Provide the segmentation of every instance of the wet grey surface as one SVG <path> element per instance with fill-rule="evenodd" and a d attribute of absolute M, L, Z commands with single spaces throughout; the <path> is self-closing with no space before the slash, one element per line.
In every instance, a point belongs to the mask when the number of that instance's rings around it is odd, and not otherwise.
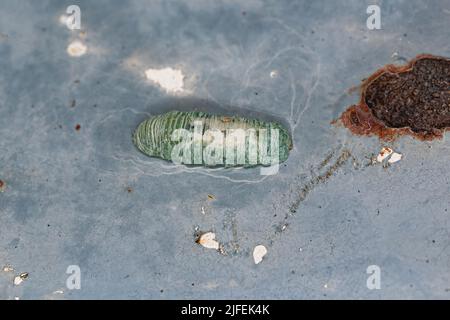
<path fill-rule="evenodd" d="M 368 30 L 366 8 L 374 1 L 76 1 L 82 12 L 81 31 L 71 31 L 58 21 L 71 1 L 2 1 L 0 13 L 0 179 L 8 184 L 0 197 L 0 265 L 13 265 L 15 272 L 0 272 L 0 299 L 48 299 L 135 298 L 141 299 L 298 298 L 450 298 L 450 220 L 448 158 L 450 146 L 447 139 L 426 143 L 406 137 L 388 145 L 403 154 L 403 160 L 387 168 L 366 165 L 383 144 L 375 138 L 357 137 L 329 123 L 359 97 L 346 91 L 386 63 L 400 63 L 422 53 L 450 56 L 450 1 L 376 1 L 381 6 L 382 30 Z M 140 154 L 131 143 L 131 132 L 146 117 L 166 110 L 195 108 L 222 112 L 260 114 L 283 119 L 293 132 L 295 148 L 276 176 L 261 176 L 259 169 L 223 169 L 185 168 Z M 186 75 L 183 94 L 169 94 L 144 77 L 145 68 L 178 68 Z M 203 248 L 195 243 L 196 230 L 215 232 L 226 254 Z M 67 266 L 78 265 L 81 270 L 81 290 L 66 289 Z M 378 265 L 381 270 L 381 290 L 369 290 L 366 285 L 368 265 Z M 66 46 L 78 38 L 88 46 L 87 54 L 78 58 L 68 56 Z M 263 244 L 269 251 L 262 263 L 256 266 L 251 256 L 254 245 Z M 15 287 L 12 278 L 21 272 L 29 272 L 28 280 Z"/>

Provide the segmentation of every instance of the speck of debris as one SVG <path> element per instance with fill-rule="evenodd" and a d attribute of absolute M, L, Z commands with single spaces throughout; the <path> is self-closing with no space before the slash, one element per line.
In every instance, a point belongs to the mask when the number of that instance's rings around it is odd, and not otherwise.
<path fill-rule="evenodd" d="M 390 156 L 393 152 L 393 150 L 392 149 L 387 147 L 383 147 L 379 153 L 376 159 L 377 159 L 377 161 L 381 163 L 382 162 Z"/>
<path fill-rule="evenodd" d="M 130 187 L 127 187 L 127 189 L 126 189 L 128 193 L 134 192 L 132 191 L 134 190 Z"/>
<path fill-rule="evenodd" d="M 71 108 L 72 108 L 76 106 L 76 101 L 74 98 L 71 102 L 71 106 L 70 104 Z"/>
<path fill-rule="evenodd" d="M 215 200 L 215 196 L 211 194 L 208 194 L 207 196 L 209 200 Z"/>
<path fill-rule="evenodd" d="M 402 154 L 400 154 L 396 152 L 394 152 L 391 156 L 388 161 L 389 164 L 392 164 L 397 162 L 401 160 L 402 158 Z"/>
<path fill-rule="evenodd" d="M 77 41 L 73 41 L 75 42 L 70 43 L 68 47 L 67 48 L 67 52 L 70 56 L 75 57 L 80 57 L 87 53 L 87 46 L 82 43 L 83 42 Z"/>
<path fill-rule="evenodd" d="M 2 180 L 0 180 L 0 192 L 4 192 L 6 188 L 6 183 Z"/>
<path fill-rule="evenodd" d="M 14 268 L 11 266 L 7 265 L 5 266 L 4 266 L 2 270 L 4 271 L 2 272 L 10 272 L 14 271 Z"/>
<path fill-rule="evenodd" d="M 25 280 L 28 278 L 29 274 L 26 272 L 24 272 L 20 274 L 14 278 L 14 285 L 18 286 L 19 285 Z"/>
<path fill-rule="evenodd" d="M 261 245 L 257 245 L 254 249 L 253 252 L 253 256 L 254 262 L 255 264 L 259 264 L 263 259 L 263 257 L 267 254 L 267 250 L 265 246 Z"/>
<path fill-rule="evenodd" d="M 215 239 L 216 237 L 215 233 L 211 232 L 201 234 L 197 239 L 196 242 L 206 248 L 211 249 L 219 250 L 220 248 L 220 244 Z"/>
<path fill-rule="evenodd" d="M 78 123 L 75 127 L 75 130 L 78 131 L 81 129 L 81 125 L 79 124 Z"/>

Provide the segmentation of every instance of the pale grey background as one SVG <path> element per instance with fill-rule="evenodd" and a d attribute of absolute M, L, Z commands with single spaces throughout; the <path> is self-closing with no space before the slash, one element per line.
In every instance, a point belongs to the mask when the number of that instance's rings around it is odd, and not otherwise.
<path fill-rule="evenodd" d="M 391 145 L 405 157 L 387 170 L 379 166 L 363 166 L 372 153 L 377 153 L 382 145 L 376 138 L 356 137 L 329 123 L 359 97 L 346 92 L 385 63 L 398 63 L 422 53 L 450 56 L 450 1 L 203 1 L 0 1 L 0 178 L 8 184 L 5 192 L 0 194 L 0 265 L 12 264 L 14 273 L 0 272 L 0 299 L 47 299 L 136 298 L 141 299 L 296 298 L 450 298 L 450 221 L 448 157 L 450 145 L 446 139 L 427 144 L 405 137 Z M 138 124 L 149 115 L 172 109 L 196 108 L 220 112 L 258 114 L 281 118 L 292 130 L 296 147 L 278 175 L 262 178 L 258 169 L 218 170 L 176 168 L 169 163 L 141 155 L 131 143 L 131 133 Z M 178 97 L 168 94 L 143 77 L 145 68 L 176 67 L 184 72 L 186 94 Z M 70 31 L 58 21 L 69 4 L 78 4 L 82 11 L 83 40 L 89 52 L 81 58 L 68 57 L 65 49 L 70 41 L 81 37 L 79 31 Z M 354 155 L 324 183 L 315 184 L 294 215 L 289 215 L 289 208 L 305 186 L 326 171 L 320 164 L 331 153 L 330 166 L 346 148 Z M 202 248 L 194 242 L 196 226 L 202 231 L 214 230 L 228 255 Z M 382 8 L 382 30 L 371 31 L 366 28 L 366 6 L 377 2 Z M 82 268 L 82 290 L 66 290 L 66 268 L 74 263 Z M 381 290 L 368 291 L 366 268 L 374 263 L 382 268 Z M 257 243 L 267 245 L 268 253 L 261 265 L 255 266 L 250 252 Z M 29 278 L 18 287 L 11 285 L 15 273 L 29 272 Z M 213 194 L 217 200 L 208 200 L 207 194 Z M 278 77 L 269 77 L 276 69 Z"/>

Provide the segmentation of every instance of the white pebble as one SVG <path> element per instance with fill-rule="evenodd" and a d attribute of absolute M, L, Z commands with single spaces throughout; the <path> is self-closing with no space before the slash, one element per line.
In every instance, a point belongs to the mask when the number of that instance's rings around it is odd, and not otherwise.
<path fill-rule="evenodd" d="M 253 251 L 253 256 L 254 262 L 255 264 L 259 264 L 263 259 L 263 257 L 267 254 L 267 250 L 265 246 L 261 245 L 259 245 L 255 247 Z"/>
<path fill-rule="evenodd" d="M 392 149 L 387 147 L 383 147 L 377 157 L 377 161 L 380 162 L 382 162 L 393 153 L 393 151 Z"/>
<path fill-rule="evenodd" d="M 87 46 L 82 43 L 83 42 L 77 41 L 72 41 L 67 48 L 67 53 L 71 56 L 76 57 L 80 57 L 84 55 L 87 51 Z"/>
<path fill-rule="evenodd" d="M 219 241 L 218 243 L 215 239 L 216 236 L 215 233 L 211 232 L 209 232 L 200 236 L 197 242 L 204 247 L 210 249 L 214 249 L 218 250 L 220 246 Z"/>
<path fill-rule="evenodd" d="M 389 164 L 392 164 L 401 160 L 402 158 L 402 154 L 401 154 L 394 152 L 388 161 Z"/>

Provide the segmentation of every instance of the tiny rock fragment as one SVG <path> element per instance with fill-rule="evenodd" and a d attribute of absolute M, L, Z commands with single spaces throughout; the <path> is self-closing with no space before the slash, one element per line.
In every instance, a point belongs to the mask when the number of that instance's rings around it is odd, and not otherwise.
<path fill-rule="evenodd" d="M 389 164 L 392 164 L 397 162 L 401 160 L 402 158 L 402 154 L 400 154 L 396 152 L 394 152 L 391 156 L 389 160 L 388 161 Z"/>
<path fill-rule="evenodd" d="M 4 192 L 6 188 L 6 183 L 4 181 L 0 180 L 0 192 Z"/>
<path fill-rule="evenodd" d="M 25 273 L 22 273 L 14 278 L 14 285 L 18 286 L 19 285 L 26 279 L 28 278 L 28 273 L 24 272 Z"/>
<path fill-rule="evenodd" d="M 212 232 L 208 232 L 203 234 L 198 238 L 197 243 L 201 245 L 206 248 L 210 249 L 214 249 L 219 250 L 220 244 L 215 239 L 216 235 Z"/>
<path fill-rule="evenodd" d="M 67 48 L 67 52 L 70 56 L 75 57 L 80 57 L 87 53 L 87 46 L 82 43 L 83 42 L 77 41 L 72 41 Z"/>
<path fill-rule="evenodd" d="M 263 257 L 267 254 L 267 250 L 265 246 L 261 245 L 259 245 L 255 247 L 253 251 L 253 256 L 254 262 L 255 264 L 259 264 L 263 259 Z"/>
<path fill-rule="evenodd" d="M 276 78 L 278 76 L 278 72 L 275 70 L 274 70 L 270 72 L 270 77 L 272 78 Z"/>
<path fill-rule="evenodd" d="M 208 199 L 210 200 L 214 200 L 215 198 L 215 196 L 211 194 L 208 194 Z"/>
<path fill-rule="evenodd" d="M 206 213 L 205 208 L 202 206 L 201 208 L 201 212 L 204 216 Z"/>
<path fill-rule="evenodd" d="M 14 271 L 13 267 L 12 267 L 8 265 L 7 265 L 2 268 L 3 272 L 10 272 Z"/>
<path fill-rule="evenodd" d="M 393 153 L 393 151 L 392 149 L 387 147 L 383 147 L 377 157 L 377 161 L 380 162 L 382 162 L 387 158 Z"/>

